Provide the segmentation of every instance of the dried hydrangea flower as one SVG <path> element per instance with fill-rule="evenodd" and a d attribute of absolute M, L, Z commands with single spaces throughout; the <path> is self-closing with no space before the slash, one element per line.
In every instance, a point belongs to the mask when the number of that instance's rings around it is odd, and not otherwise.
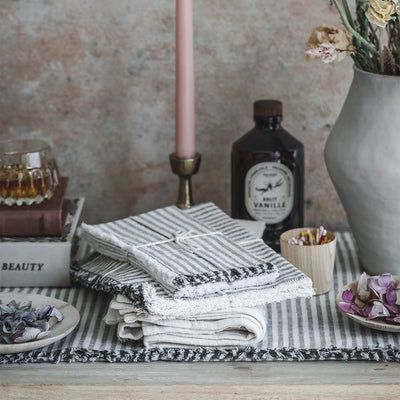
<path fill-rule="evenodd" d="M 18 304 L 14 300 L 5 305 L 0 303 L 0 342 L 8 344 L 13 343 L 20 343 L 40 339 L 47 335 L 52 327 L 58 322 L 62 321 L 64 317 L 60 311 L 54 307 L 46 305 L 37 307 L 36 309 L 32 309 L 32 303 L 25 301 Z"/>
<path fill-rule="evenodd" d="M 369 7 L 366 13 L 366 17 L 371 23 L 379 26 L 380 27 L 385 28 L 388 22 L 392 19 L 392 15 L 396 12 L 397 0 L 370 0 Z"/>
<path fill-rule="evenodd" d="M 363 272 L 358 281 L 356 294 L 352 289 L 343 291 L 342 296 L 342 301 L 338 301 L 338 306 L 345 312 L 351 314 L 357 314 L 367 318 L 369 320 L 377 318 L 382 318 L 386 322 L 390 324 L 400 324 L 400 307 L 396 303 L 398 298 L 399 290 L 392 275 L 388 273 L 375 277 L 370 277 Z"/>
<path fill-rule="evenodd" d="M 322 44 L 325 48 L 327 44 L 328 44 L 334 47 L 336 56 L 334 60 L 337 61 L 341 61 L 350 53 L 356 51 L 352 43 L 352 37 L 350 33 L 346 31 L 340 29 L 334 26 L 328 25 L 322 25 L 313 29 L 307 44 L 306 57 L 307 60 L 311 60 L 317 56 L 309 52 L 310 50 L 315 49 L 321 48 Z M 332 62 L 331 60 L 326 62 Z"/>
<path fill-rule="evenodd" d="M 325 63 L 332 63 L 336 58 L 338 53 L 333 45 L 329 43 L 322 43 L 319 47 L 313 48 L 306 51 L 306 54 L 314 57 L 321 58 L 322 62 Z"/>
<path fill-rule="evenodd" d="M 381 275 L 377 278 L 372 277 L 367 279 L 369 288 L 374 292 L 381 301 L 385 301 L 390 305 L 394 305 L 397 300 L 396 289 L 396 285 L 393 279 L 392 275 L 387 273 Z"/>

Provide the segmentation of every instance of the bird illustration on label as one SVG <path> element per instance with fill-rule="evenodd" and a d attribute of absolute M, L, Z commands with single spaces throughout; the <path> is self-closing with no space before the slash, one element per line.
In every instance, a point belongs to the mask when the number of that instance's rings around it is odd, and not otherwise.
<path fill-rule="evenodd" d="M 284 183 L 282 179 L 280 179 L 274 184 L 270 183 L 269 182 L 265 188 L 255 188 L 256 191 L 262 192 L 262 194 L 267 193 L 265 192 L 271 191 L 274 189 L 279 187 L 283 185 L 283 183 Z"/>

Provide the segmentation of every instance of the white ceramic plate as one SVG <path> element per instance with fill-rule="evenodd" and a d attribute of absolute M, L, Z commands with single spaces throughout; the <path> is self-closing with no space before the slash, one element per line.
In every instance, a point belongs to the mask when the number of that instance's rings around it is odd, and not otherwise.
<path fill-rule="evenodd" d="M 49 345 L 63 338 L 73 331 L 79 322 L 80 316 L 76 308 L 69 304 L 61 300 L 45 296 L 32 294 L 6 292 L 0 292 L 0 299 L 3 304 L 7 304 L 13 300 L 17 302 L 26 301 L 31 301 L 33 306 L 47 304 L 56 307 L 63 313 L 64 317 L 63 321 L 53 326 L 48 335 L 42 339 L 29 342 L 14 344 L 0 344 L 0 354 L 8 354 L 29 351 Z"/>
<path fill-rule="evenodd" d="M 389 332 L 400 333 L 400 325 L 395 325 L 389 324 L 385 322 L 379 318 L 372 320 L 367 320 L 366 318 L 359 315 L 351 314 L 345 312 L 339 308 L 340 310 L 351 319 L 360 324 L 369 328 L 375 329 L 377 330 Z M 357 285 L 358 281 L 354 281 L 341 289 L 338 294 L 336 300 L 337 305 L 339 301 L 342 301 L 342 293 L 346 290 L 352 289 L 354 293 L 357 293 Z M 397 281 L 395 282 L 399 282 L 400 276 L 392 276 Z"/>

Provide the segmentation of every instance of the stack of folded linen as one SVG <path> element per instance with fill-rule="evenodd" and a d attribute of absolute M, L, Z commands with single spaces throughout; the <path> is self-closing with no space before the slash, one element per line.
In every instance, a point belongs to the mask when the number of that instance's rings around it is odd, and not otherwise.
<path fill-rule="evenodd" d="M 73 277 L 77 281 L 95 289 L 116 294 L 105 318 L 106 323 L 118 325 L 118 335 L 121 340 L 137 340 L 141 337 L 145 346 L 236 346 L 256 343 L 261 340 L 265 332 L 265 318 L 257 306 L 271 302 L 298 297 L 310 297 L 313 293 L 311 280 L 249 232 L 211 203 L 205 203 L 182 211 L 174 206 L 161 209 L 137 216 L 99 225 L 82 225 L 83 237 L 96 253 L 73 267 Z"/>
<path fill-rule="evenodd" d="M 176 297 L 190 298 L 212 294 L 225 290 L 236 290 L 270 283 L 278 277 L 277 268 L 270 262 L 255 255 L 239 243 L 232 240 L 221 231 L 212 228 L 174 206 L 171 206 L 114 222 L 93 226 L 83 225 L 83 237 L 99 253 L 120 261 L 127 261 L 131 264 L 139 267 L 149 274 Z"/>
<path fill-rule="evenodd" d="M 178 309 L 175 317 L 160 315 L 139 312 L 131 302 L 122 296 L 117 296 L 111 303 L 104 320 L 107 324 L 112 325 L 118 324 L 118 337 L 122 340 L 143 340 L 144 347 L 172 347 L 177 346 L 182 347 L 205 346 L 241 346 L 254 344 L 262 340 L 266 332 L 265 318 L 262 309 L 254 307 L 243 307 L 219 309 L 205 313 L 197 313 L 191 316 L 180 317 Z"/>

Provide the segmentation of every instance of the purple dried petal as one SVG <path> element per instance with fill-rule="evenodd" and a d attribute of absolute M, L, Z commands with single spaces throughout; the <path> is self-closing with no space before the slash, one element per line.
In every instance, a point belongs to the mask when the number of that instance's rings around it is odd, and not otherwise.
<path fill-rule="evenodd" d="M 390 287 L 394 288 L 395 284 L 391 274 L 389 273 L 385 273 L 387 274 L 383 274 L 378 277 L 378 283 L 381 287 L 385 288 L 389 288 Z"/>
<path fill-rule="evenodd" d="M 364 309 L 363 310 L 363 316 L 367 317 L 370 313 L 373 307 L 374 306 L 369 306 Z"/>
<path fill-rule="evenodd" d="M 347 290 L 343 291 L 342 296 L 343 301 L 347 302 L 351 302 L 350 303 L 354 301 L 355 297 L 354 293 L 352 289 Z"/>
<path fill-rule="evenodd" d="M 35 313 L 32 311 L 25 311 L 21 314 L 20 318 L 24 320 L 26 323 L 30 324 L 34 324 L 37 318 Z"/>
<path fill-rule="evenodd" d="M 365 301 L 369 299 L 370 293 L 368 286 L 368 276 L 364 271 L 363 273 L 358 280 L 357 289 L 357 293 L 359 297 L 362 301 Z"/>
<path fill-rule="evenodd" d="M 366 316 L 367 318 L 372 309 L 372 306 L 370 306 L 360 309 L 360 315 L 366 318 Z"/>
<path fill-rule="evenodd" d="M 381 296 L 386 293 L 386 287 L 383 287 L 379 284 L 378 279 L 374 278 L 368 278 L 368 285 L 379 297 L 383 297 Z"/>
<path fill-rule="evenodd" d="M 338 302 L 338 305 L 340 309 L 346 313 L 355 314 L 355 310 L 353 308 L 351 303 L 343 302 Z"/>
<path fill-rule="evenodd" d="M 395 315 L 400 313 L 400 307 L 396 305 L 391 305 L 387 303 L 384 304 L 387 309 L 393 314 Z"/>
<path fill-rule="evenodd" d="M 26 325 L 25 321 L 20 318 L 15 319 L 11 316 L 7 316 L 3 321 L 2 325 L 2 329 L 4 333 L 15 333 L 16 331 L 24 329 Z"/>
<path fill-rule="evenodd" d="M 64 316 L 61 312 L 61 311 L 54 307 L 53 306 L 51 313 L 50 312 L 50 317 L 54 317 L 57 318 L 58 323 L 59 322 L 63 321 L 64 317 Z"/>
<path fill-rule="evenodd" d="M 50 305 L 40 305 L 36 310 L 36 312 L 38 319 L 43 319 L 47 317 L 50 312 L 51 312 L 52 308 Z"/>
<path fill-rule="evenodd" d="M 386 307 L 380 302 L 376 301 L 374 301 L 372 308 L 367 317 L 368 320 L 381 317 L 390 317 L 390 313 Z"/>
<path fill-rule="evenodd" d="M 391 288 L 388 288 L 386 294 L 386 300 L 389 305 L 394 305 L 396 303 L 397 299 L 397 295 L 395 290 Z"/>
<path fill-rule="evenodd" d="M 24 331 L 25 330 L 20 330 L 16 332 L 12 335 L 12 340 L 14 343 L 16 339 L 23 335 Z"/>
<path fill-rule="evenodd" d="M 354 311 L 354 313 L 361 315 L 363 315 L 363 311 L 360 307 L 353 303 L 351 306 Z"/>
<path fill-rule="evenodd" d="M 400 319 L 399 317 L 395 317 L 393 318 L 385 318 L 385 322 L 389 324 L 395 325 L 399 325 L 400 323 Z"/>

